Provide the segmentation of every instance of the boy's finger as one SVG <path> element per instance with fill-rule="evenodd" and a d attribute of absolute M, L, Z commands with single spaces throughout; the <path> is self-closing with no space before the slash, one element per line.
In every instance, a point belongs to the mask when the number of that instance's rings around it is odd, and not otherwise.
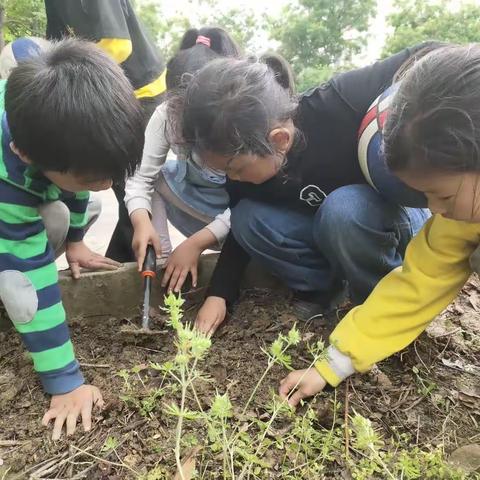
<path fill-rule="evenodd" d="M 92 423 L 91 418 L 92 406 L 93 405 L 89 404 L 88 405 L 84 405 L 81 411 L 82 422 L 83 428 L 85 432 L 90 431 Z"/>
<path fill-rule="evenodd" d="M 54 409 L 49 409 L 44 415 L 41 422 L 43 426 L 48 426 L 49 422 L 54 418 L 56 417 L 57 413 L 58 412 Z"/>
<path fill-rule="evenodd" d="M 78 415 L 79 415 L 79 410 L 75 410 L 68 413 L 66 420 L 66 432 L 67 436 L 72 435 L 74 432 L 76 427 Z"/>
<path fill-rule="evenodd" d="M 103 408 L 104 406 L 104 402 L 103 397 L 100 390 L 96 387 L 95 388 L 94 386 L 92 395 L 93 397 L 93 403 L 94 407 Z"/>
<path fill-rule="evenodd" d="M 75 279 L 79 279 L 80 277 L 80 266 L 78 262 L 73 262 L 69 264 L 71 272 L 73 278 Z"/>
<path fill-rule="evenodd" d="M 122 263 L 116 261 L 108 257 L 104 257 L 106 256 L 99 255 L 99 259 L 100 258 L 106 263 L 117 267 L 118 268 L 122 266 Z"/>
<path fill-rule="evenodd" d="M 58 440 L 61 436 L 63 425 L 67 416 L 66 412 L 64 409 L 63 411 L 59 413 L 56 417 L 53 429 L 52 435 L 52 439 L 54 440 Z"/>
<path fill-rule="evenodd" d="M 98 270 L 102 269 L 103 270 L 107 270 L 111 271 L 118 270 L 118 266 L 107 263 L 101 260 L 97 260 L 99 261 L 93 261 L 89 264 L 88 268 L 94 270 Z"/>

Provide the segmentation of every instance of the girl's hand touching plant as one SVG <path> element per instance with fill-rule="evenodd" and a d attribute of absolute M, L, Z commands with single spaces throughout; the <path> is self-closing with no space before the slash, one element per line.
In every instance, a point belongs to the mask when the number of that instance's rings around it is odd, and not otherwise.
<path fill-rule="evenodd" d="M 302 399 L 312 396 L 322 391 L 326 387 L 326 382 L 316 369 L 314 367 L 308 369 L 292 371 L 288 376 L 281 380 L 279 390 L 279 394 L 282 399 L 287 400 L 289 405 L 296 407 Z M 295 390 L 295 391 L 290 397 L 289 394 Z"/>

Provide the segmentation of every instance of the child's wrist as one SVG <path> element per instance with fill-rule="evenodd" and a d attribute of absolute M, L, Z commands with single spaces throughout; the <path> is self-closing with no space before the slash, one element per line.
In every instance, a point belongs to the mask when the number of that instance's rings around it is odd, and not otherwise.
<path fill-rule="evenodd" d="M 206 228 L 204 228 L 197 232 L 186 240 L 191 247 L 196 249 L 200 253 L 216 244 L 217 242 L 216 238 L 212 232 Z"/>
<path fill-rule="evenodd" d="M 144 209 L 136 209 L 138 210 L 134 210 L 130 216 L 130 218 L 133 228 L 137 228 L 150 224 L 151 222 L 150 216 L 148 210 Z"/>

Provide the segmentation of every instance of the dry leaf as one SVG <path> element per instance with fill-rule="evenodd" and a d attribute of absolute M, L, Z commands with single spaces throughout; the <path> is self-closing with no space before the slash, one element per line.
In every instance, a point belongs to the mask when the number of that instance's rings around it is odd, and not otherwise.
<path fill-rule="evenodd" d="M 182 469 L 183 477 L 178 469 L 174 477 L 174 480 L 182 480 L 182 478 L 185 480 L 192 480 L 195 471 L 196 461 L 196 457 L 198 453 L 201 449 L 201 447 L 195 447 L 185 458 L 182 463 Z"/>

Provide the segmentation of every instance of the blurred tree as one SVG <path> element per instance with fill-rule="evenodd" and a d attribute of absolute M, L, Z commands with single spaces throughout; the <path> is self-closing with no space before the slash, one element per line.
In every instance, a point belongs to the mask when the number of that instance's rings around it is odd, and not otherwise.
<path fill-rule="evenodd" d="M 45 37 L 46 22 L 45 9 L 43 0 L 0 0 L 0 42 L 9 42 L 21 36 L 34 36 Z"/>
<path fill-rule="evenodd" d="M 251 10 L 232 7 L 220 10 L 216 6 L 216 0 L 189 1 L 189 7 L 184 10 L 189 13 L 177 12 L 167 15 L 162 7 L 162 3 L 157 0 L 136 0 L 135 5 L 139 17 L 154 37 L 159 47 L 167 59 L 173 55 L 178 47 L 182 35 L 189 28 L 207 26 L 220 26 L 230 33 L 243 49 L 251 51 L 254 46 L 255 39 L 262 27 L 260 17 Z"/>
<path fill-rule="evenodd" d="M 376 10 L 376 0 L 294 0 L 283 9 L 280 17 L 271 19 L 269 23 L 271 37 L 279 42 L 279 50 L 291 64 L 296 75 L 297 81 L 297 89 L 301 91 L 322 82 L 331 75 L 334 70 L 342 70 L 350 63 L 353 56 L 361 51 L 366 42 L 368 25 Z"/>
<path fill-rule="evenodd" d="M 210 7 L 210 11 L 200 16 L 200 26 L 219 26 L 226 30 L 235 40 L 245 52 L 252 53 L 264 53 L 255 51 L 259 48 L 258 41 L 259 34 L 266 28 L 266 23 L 260 16 L 251 9 L 241 9 L 238 7 L 231 7 L 227 9 L 219 10 L 215 8 L 216 0 L 204 0 Z"/>
<path fill-rule="evenodd" d="M 480 41 L 480 5 L 472 3 L 463 3 L 456 9 L 452 9 L 452 2 L 441 0 L 434 3 L 427 0 L 398 0 L 395 5 L 395 12 L 388 17 L 388 22 L 393 31 L 387 38 L 382 55 L 387 56 L 411 45 L 427 40 L 437 40 L 456 43 L 468 43 Z"/>
<path fill-rule="evenodd" d="M 172 56 L 176 50 L 183 34 L 191 25 L 189 18 L 185 15 L 177 13 L 173 15 L 168 15 L 164 12 L 161 2 L 154 0 L 148 0 L 138 1 L 134 4 L 139 17 L 155 40 L 166 60 Z"/>

